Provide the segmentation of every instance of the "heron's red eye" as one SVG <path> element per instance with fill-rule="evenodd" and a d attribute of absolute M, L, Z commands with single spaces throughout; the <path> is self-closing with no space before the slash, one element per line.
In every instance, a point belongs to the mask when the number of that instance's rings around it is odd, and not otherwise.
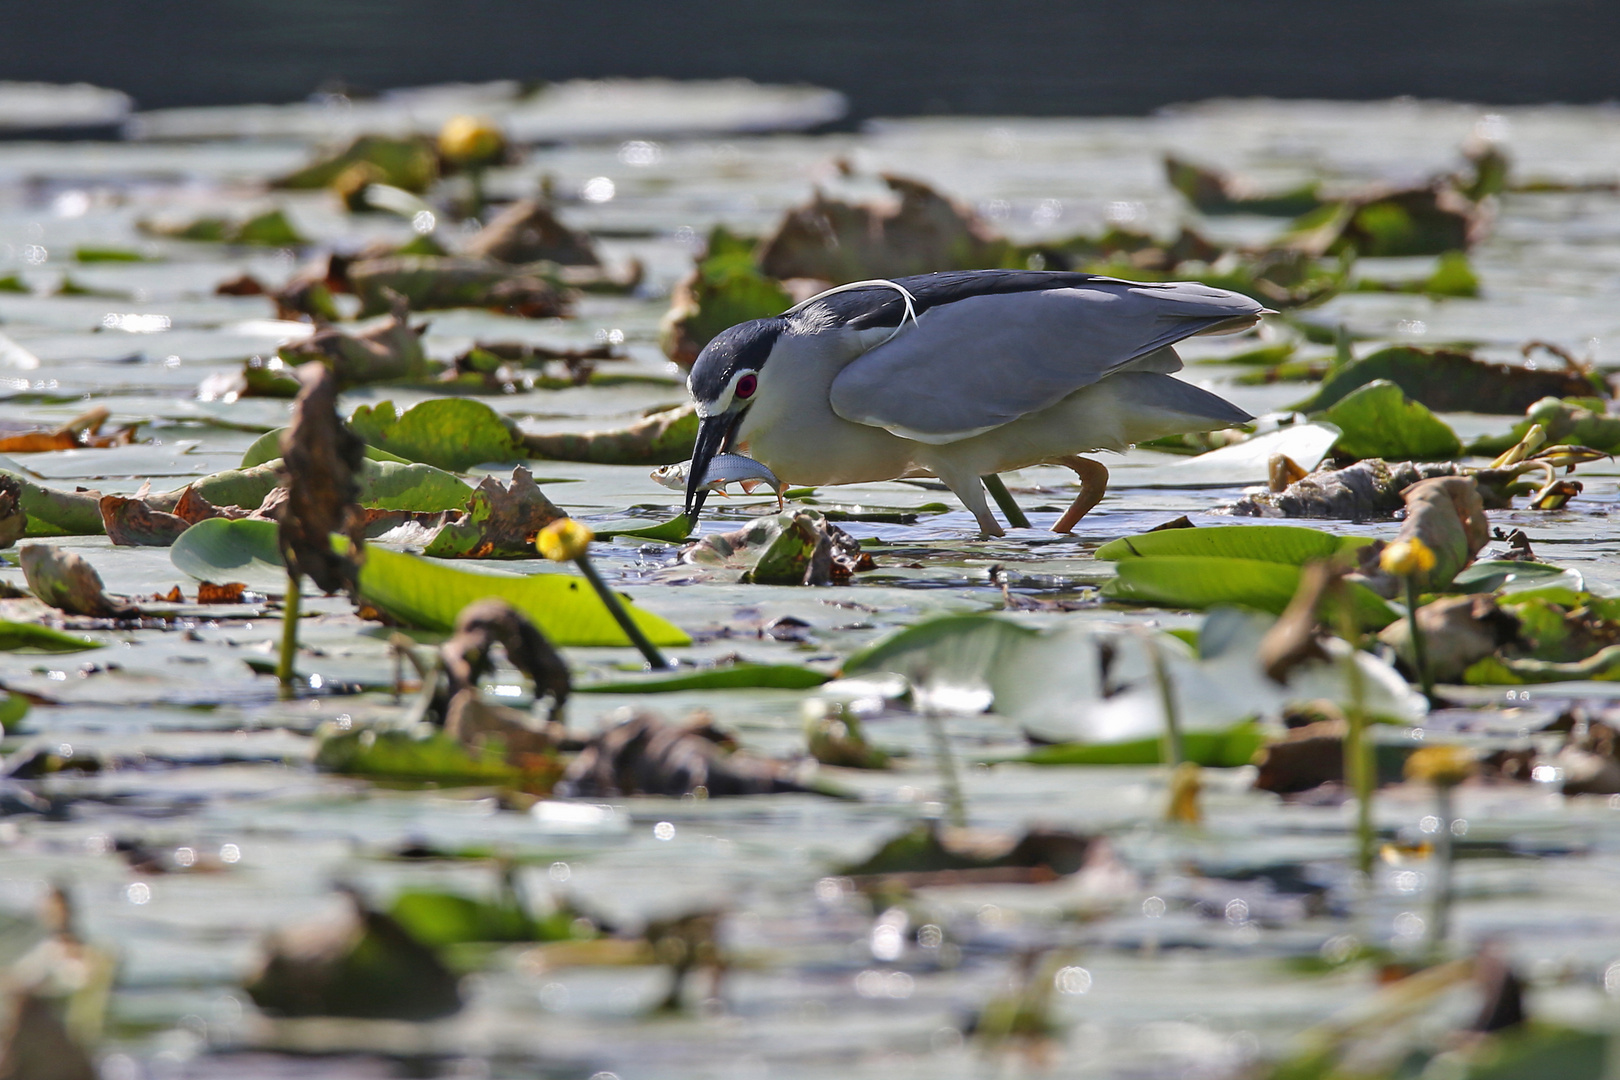
<path fill-rule="evenodd" d="M 735 392 L 735 396 L 740 399 L 746 399 L 752 397 L 757 387 L 757 376 L 751 373 L 743 376 L 738 380 Z"/>

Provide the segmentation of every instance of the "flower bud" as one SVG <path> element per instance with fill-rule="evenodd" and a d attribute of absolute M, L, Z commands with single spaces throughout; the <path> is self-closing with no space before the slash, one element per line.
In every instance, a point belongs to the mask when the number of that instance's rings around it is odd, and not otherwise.
<path fill-rule="evenodd" d="M 541 555 L 550 560 L 561 562 L 578 560 L 586 555 L 594 534 L 587 526 L 570 518 L 562 518 L 547 525 L 537 536 L 537 547 Z"/>
<path fill-rule="evenodd" d="M 448 161 L 458 166 L 475 168 L 495 164 L 504 157 L 506 148 L 504 134 L 494 122 L 484 117 L 461 115 L 449 119 L 441 129 L 438 141 L 439 153 Z"/>
<path fill-rule="evenodd" d="M 1410 755 L 1405 763 L 1404 772 L 1407 779 L 1440 787 L 1453 787 L 1467 779 L 1475 771 L 1475 759 L 1473 754 L 1465 748 L 1457 745 L 1434 745 L 1417 750 Z"/>
<path fill-rule="evenodd" d="M 1380 555 L 1380 566 L 1385 572 L 1402 577 L 1406 577 L 1429 572 L 1435 565 L 1436 559 L 1433 551 L 1421 540 L 1414 537 L 1393 542 L 1384 548 Z"/>

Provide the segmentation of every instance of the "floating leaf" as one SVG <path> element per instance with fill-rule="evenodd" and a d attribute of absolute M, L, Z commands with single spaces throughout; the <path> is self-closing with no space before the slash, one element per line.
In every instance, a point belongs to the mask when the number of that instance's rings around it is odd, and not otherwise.
<path fill-rule="evenodd" d="M 244 469 L 276 461 L 281 457 L 280 436 L 286 428 L 277 428 L 265 433 L 255 440 L 244 453 L 240 466 Z M 409 460 L 376 447 L 367 445 L 365 453 L 367 458 L 374 461 L 384 461 L 402 464 L 413 464 Z"/>
<path fill-rule="evenodd" d="M 1293 407 L 1308 414 L 1328 409 L 1361 387 L 1380 379 L 1395 384 L 1409 398 L 1439 412 L 1468 412 L 1507 415 L 1520 415 L 1543 398 L 1581 397 L 1595 393 L 1593 385 L 1583 375 L 1566 369 L 1539 369 L 1480 361 L 1464 352 L 1394 345 L 1340 367 L 1327 377 L 1315 395 Z"/>
<path fill-rule="evenodd" d="M 1203 609 L 1224 604 L 1240 605 L 1279 615 L 1298 589 L 1300 570 L 1296 566 L 1250 559 L 1195 557 L 1129 559 L 1118 563 L 1118 575 L 1104 584 L 1102 594 L 1109 599 L 1182 608 Z M 1358 622 L 1364 628 L 1380 629 L 1397 618 L 1395 611 L 1382 599 L 1361 585 L 1348 585 Z"/>
<path fill-rule="evenodd" d="M 1028 764 L 1047 765 L 1150 765 L 1162 763 L 1163 738 L 1154 737 L 1107 744 L 1091 743 L 1062 743 L 1041 747 L 1017 760 Z M 1251 722 L 1243 722 L 1223 731 L 1189 731 L 1182 734 L 1181 745 L 1184 759 L 1203 766 L 1233 768 L 1248 765 L 1267 739 L 1260 726 Z"/>
<path fill-rule="evenodd" d="M 286 582 L 285 566 L 277 544 L 277 528 L 274 522 L 261 519 L 232 520 L 216 518 L 197 523 L 180 536 L 170 549 L 170 560 L 176 568 L 200 581 L 241 582 L 253 590 L 280 593 Z"/>
<path fill-rule="evenodd" d="M 1371 542 L 1371 538 L 1342 536 L 1304 527 L 1280 525 L 1248 525 L 1205 528 L 1164 529 L 1112 541 L 1098 549 L 1095 557 L 1101 560 L 1194 556 L 1251 559 L 1299 566 L 1311 560 L 1346 555 Z"/>
<path fill-rule="evenodd" d="M 1461 443 L 1454 431 L 1422 404 L 1408 399 L 1396 384 L 1383 380 L 1376 380 L 1353 391 L 1330 408 L 1321 418 L 1342 430 L 1336 446 L 1340 452 L 1358 458 L 1381 458 L 1395 460 L 1439 460 L 1454 457 L 1462 451 Z"/>
<path fill-rule="evenodd" d="M 271 181 L 273 187 L 308 190 L 329 187 L 344 173 L 358 164 L 375 169 L 374 181 L 415 193 L 426 191 L 438 177 L 438 158 L 432 141 L 422 136 L 393 137 L 381 135 L 361 135 L 341 150 L 327 155 L 295 171 Z"/>
<path fill-rule="evenodd" d="M 576 693 L 660 693 L 693 690 L 712 690 L 749 688 L 806 689 L 821 685 L 829 680 L 829 675 L 796 665 L 780 664 L 774 665 L 737 663 L 678 675 L 658 675 L 630 680 L 617 680 L 575 687 Z"/>
<path fill-rule="evenodd" d="M 104 644 L 89 638 L 62 632 L 50 627 L 35 623 L 0 621 L 0 651 L 28 653 L 68 653 L 103 648 Z"/>
<path fill-rule="evenodd" d="M 1510 592 L 1558 587 L 1579 591 L 1585 588 L 1584 579 L 1578 571 L 1546 563 L 1511 560 L 1483 560 L 1464 568 L 1451 581 L 1449 591 L 1467 593 Z"/>
<path fill-rule="evenodd" d="M 584 461 L 602 464 L 654 465 L 673 464 L 691 457 L 696 439 L 698 419 L 693 405 L 687 404 L 653 412 L 625 428 L 578 432 L 550 433 L 525 433 L 521 437 L 528 456 L 556 460 Z"/>
<path fill-rule="evenodd" d="M 364 331 L 350 331 L 332 327 L 323 328 L 307 339 L 281 347 L 277 356 L 284 364 L 298 366 L 317 359 L 329 368 L 343 388 L 388 381 L 425 381 L 442 370 L 443 365 L 428 358 L 421 343 L 422 329 L 412 329 L 408 319 L 409 308 L 396 298 L 388 319 Z M 250 361 L 244 372 L 250 379 L 254 370 Z M 266 387 L 270 393 L 285 392 Z"/>
<path fill-rule="evenodd" d="M 519 783 L 524 775 L 496 749 L 472 749 L 437 729 L 421 734 L 406 731 L 365 729 L 352 731 L 322 731 L 317 746 L 314 765 L 324 771 L 405 782 L 465 785 Z"/>
<path fill-rule="evenodd" d="M 138 610 L 123 601 L 112 598 L 105 591 L 101 578 L 89 562 L 76 554 L 62 550 L 52 545 L 33 544 L 22 547 L 19 552 L 19 559 L 30 590 L 42 601 L 68 613 L 97 617 L 124 617 L 138 614 Z"/>
<path fill-rule="evenodd" d="M 431 560 L 370 547 L 360 575 L 361 598 L 405 625 L 449 633 L 461 609 L 474 600 L 490 597 L 502 598 L 529 617 L 554 643 L 567 646 L 623 646 L 631 643 L 584 579 L 557 572 L 520 576 L 457 569 Z M 627 602 L 631 617 L 655 645 L 689 645 L 689 635 L 672 624 Z"/>
<path fill-rule="evenodd" d="M 598 540 L 629 538 L 659 541 L 670 543 L 682 543 L 691 535 L 692 523 L 684 513 L 669 520 L 651 525 L 617 528 L 611 525 L 593 530 Z"/>
<path fill-rule="evenodd" d="M 536 271 L 537 267 L 513 267 L 490 260 L 427 255 L 398 255 L 357 261 L 348 267 L 347 278 L 362 302 L 361 317 L 388 313 L 397 299 L 402 297 L 413 311 L 467 307 L 488 309 L 528 318 L 548 318 L 569 315 L 571 304 L 568 293 Z"/>
<path fill-rule="evenodd" d="M 506 462 L 529 457 L 511 423 L 483 402 L 462 398 L 441 398 L 420 402 L 400 415 L 390 401 L 357 408 L 348 424 L 367 443 L 409 460 L 453 471 L 462 471 L 480 463 Z"/>
<path fill-rule="evenodd" d="M 442 558 L 489 558 L 534 556 L 536 538 L 541 529 L 564 516 L 534 481 L 529 471 L 521 466 L 514 469 L 510 484 L 503 487 L 495 477 L 485 477 L 471 495 L 466 511 L 456 520 L 446 522 L 423 550 L 427 556 Z"/>

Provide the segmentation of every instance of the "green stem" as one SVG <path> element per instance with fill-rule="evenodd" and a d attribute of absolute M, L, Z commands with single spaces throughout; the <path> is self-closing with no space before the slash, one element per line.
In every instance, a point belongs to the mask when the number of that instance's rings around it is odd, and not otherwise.
<path fill-rule="evenodd" d="M 1344 746 L 1344 772 L 1357 798 L 1357 868 L 1365 880 L 1370 880 L 1376 852 L 1376 833 L 1373 821 L 1373 802 L 1376 776 L 1366 718 L 1364 677 L 1357 661 L 1360 637 L 1348 596 L 1341 590 L 1336 599 L 1339 634 L 1352 647 L 1344 660 L 1350 700 L 1347 712 L 1348 730 Z"/>
<path fill-rule="evenodd" d="M 933 708 L 924 708 L 924 720 L 929 732 L 944 792 L 950 825 L 961 828 L 966 826 L 965 801 L 955 767 L 942 719 Z"/>
<path fill-rule="evenodd" d="M 1428 660 L 1427 644 L 1418 620 L 1418 591 L 1415 575 L 1405 575 L 1406 604 L 1408 609 L 1408 625 L 1414 660 L 1423 694 L 1432 704 L 1434 700 L 1434 686 L 1432 670 Z"/>
<path fill-rule="evenodd" d="M 1430 939 L 1431 952 L 1436 960 L 1443 958 L 1449 936 L 1450 915 L 1453 902 L 1453 846 L 1452 841 L 1453 807 L 1451 789 L 1445 785 L 1436 788 L 1437 800 L 1437 815 L 1439 826 L 1433 849 L 1434 881 L 1432 928 Z"/>
<path fill-rule="evenodd" d="M 290 699 L 295 696 L 295 685 L 294 662 L 297 649 L 297 626 L 300 609 L 300 580 L 297 574 L 289 573 L 287 590 L 283 606 L 283 628 L 277 675 L 281 685 L 280 697 Z"/>
<path fill-rule="evenodd" d="M 1161 746 L 1161 755 L 1165 764 L 1172 770 L 1184 760 L 1183 744 L 1173 687 L 1160 645 L 1150 634 L 1144 638 L 1155 679 L 1158 685 L 1164 717 Z"/>
<path fill-rule="evenodd" d="M 602 600 L 612 616 L 633 644 L 654 669 L 668 669 L 672 666 L 635 623 L 616 595 L 602 579 L 586 555 L 574 561 Z"/>
<path fill-rule="evenodd" d="M 1003 513 L 1009 525 L 1016 528 L 1028 528 L 1032 524 L 1013 498 L 999 475 L 989 474 L 981 478 L 985 487 Z"/>

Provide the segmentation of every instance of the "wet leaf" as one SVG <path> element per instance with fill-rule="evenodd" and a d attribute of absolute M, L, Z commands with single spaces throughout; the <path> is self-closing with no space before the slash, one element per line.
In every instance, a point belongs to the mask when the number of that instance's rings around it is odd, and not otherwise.
<path fill-rule="evenodd" d="M 566 705 L 570 690 L 570 675 L 566 664 L 539 630 L 525 616 L 503 600 L 488 598 L 467 605 L 458 615 L 454 635 L 441 646 L 440 655 L 450 694 L 476 690 L 480 680 L 494 671 L 493 649 L 497 644 L 501 647 L 509 664 L 531 679 L 536 700 L 549 697 L 554 716 Z"/>
<path fill-rule="evenodd" d="M 660 465 L 676 463 L 690 458 L 696 441 L 698 417 L 690 404 L 655 411 L 625 428 L 573 433 L 521 433 L 521 443 L 529 456 L 546 459 L 629 465 Z"/>
<path fill-rule="evenodd" d="M 107 594 L 97 571 L 82 557 L 50 545 L 33 544 L 23 546 L 19 551 L 19 559 L 30 590 L 43 602 L 71 614 L 108 618 L 127 617 L 138 614 L 138 609 Z"/>
<path fill-rule="evenodd" d="M 521 770 L 508 763 L 502 750 L 496 747 L 470 748 L 451 736 L 434 728 L 423 732 L 367 729 L 355 731 L 329 730 L 319 734 L 314 765 L 324 771 L 404 783 L 422 784 L 519 786 L 524 778 Z"/>
<path fill-rule="evenodd" d="M 183 223 L 143 222 L 139 225 L 144 231 L 173 239 L 273 247 L 296 247 L 309 243 L 294 227 L 280 208 L 271 208 L 242 219 L 206 217 Z"/>
<path fill-rule="evenodd" d="M 1470 666 L 1518 639 L 1521 620 L 1488 595 L 1442 598 L 1422 606 L 1417 610 L 1417 622 L 1423 634 L 1430 673 L 1435 681 L 1445 683 L 1460 681 Z M 1395 650 L 1405 671 L 1415 677 L 1417 672 L 1409 618 L 1403 618 L 1380 631 L 1379 640 Z"/>
<path fill-rule="evenodd" d="M 814 510 L 801 509 L 756 518 L 743 528 L 732 532 L 706 534 L 683 550 L 681 556 L 683 562 L 742 571 L 742 581 L 766 584 L 821 585 L 848 580 L 853 573 L 872 568 L 871 557 L 861 552 L 858 541 Z"/>
<path fill-rule="evenodd" d="M 599 540 L 618 538 L 626 538 L 661 541 L 667 543 L 677 544 L 686 541 L 690 535 L 693 527 L 691 522 L 683 513 L 669 520 L 650 525 L 616 528 L 611 525 L 593 530 Z"/>
<path fill-rule="evenodd" d="M 1321 205 L 1316 182 L 1306 183 L 1288 191 L 1266 192 L 1255 189 L 1253 185 L 1229 174 L 1190 162 L 1168 153 L 1164 161 L 1167 181 L 1203 214 L 1251 214 L 1294 218 L 1314 210 Z"/>
<path fill-rule="evenodd" d="M 270 940 L 262 966 L 245 984 L 247 992 L 261 1011 L 280 1016 L 331 1016 L 428 1021 L 457 1013 L 462 1005 L 456 978 L 431 949 L 414 939 L 390 916 L 370 910 L 352 893 L 353 910 L 340 921 L 307 925 L 280 933 Z"/>
<path fill-rule="evenodd" d="M 1013 869 L 1042 870 L 1047 880 L 1077 872 L 1084 866 L 1095 841 L 1078 833 L 1034 828 L 1021 837 L 1007 834 L 984 835 L 963 830 L 945 830 L 933 821 L 921 823 L 881 844 L 867 859 L 841 867 L 838 873 L 849 876 L 922 874 Z"/>
<path fill-rule="evenodd" d="M 1329 375 L 1316 393 L 1293 408 L 1313 413 L 1328 409 L 1359 388 L 1380 379 L 1395 384 L 1409 398 L 1439 412 L 1467 412 L 1510 415 L 1522 413 L 1544 398 L 1593 395 L 1594 385 L 1578 372 L 1484 362 L 1462 352 L 1395 345 L 1346 364 Z"/>
<path fill-rule="evenodd" d="M 281 455 L 280 444 L 280 437 L 285 428 L 277 428 L 265 433 L 255 440 L 244 453 L 240 466 L 244 469 L 278 461 Z M 409 460 L 376 447 L 367 445 L 365 453 L 368 460 L 412 464 Z"/>
<path fill-rule="evenodd" d="M 1420 480 L 1432 477 L 1462 475 L 1462 468 L 1451 462 L 1439 463 L 1389 462 L 1372 458 L 1343 468 L 1322 468 L 1293 483 L 1282 492 L 1248 494 L 1232 505 L 1234 516 L 1342 519 L 1353 521 L 1386 519 L 1404 507 L 1402 492 Z M 1492 509 L 1508 505 L 1495 497 L 1498 493 L 1486 488 L 1483 493 Z"/>
<path fill-rule="evenodd" d="M 610 680 L 576 687 L 576 693 L 660 693 L 699 690 L 766 688 L 799 690 L 812 688 L 827 682 L 830 676 L 808 668 L 787 664 L 760 664 L 741 662 L 677 675 L 654 675 L 633 679 Z"/>
<path fill-rule="evenodd" d="M 1002 265 L 1011 247 L 972 210 L 945 197 L 924 183 L 885 173 L 882 178 L 899 201 L 881 204 L 850 204 L 817 192 L 807 204 L 788 211 L 772 236 L 762 242 L 757 259 L 761 272 L 777 279 L 812 278 L 836 284 L 953 269 L 972 269 Z"/>
<path fill-rule="evenodd" d="M 1517 592 L 1556 586 L 1579 591 L 1585 587 L 1582 575 L 1577 571 L 1552 564 L 1514 560 L 1484 560 L 1473 563 L 1462 570 L 1451 581 L 1448 591 L 1470 593 Z"/>
<path fill-rule="evenodd" d="M 348 280 L 361 301 L 361 317 L 389 313 L 397 298 L 403 298 L 414 312 L 455 308 L 480 308 L 528 318 L 564 317 L 572 312 L 570 294 L 532 267 L 513 267 L 489 260 L 423 255 L 402 255 L 356 261 L 348 267 Z"/>
<path fill-rule="evenodd" d="M 1225 604 L 1240 605 L 1280 615 L 1297 590 L 1300 572 L 1299 567 L 1250 559 L 1197 557 L 1130 559 L 1117 563 L 1118 575 L 1104 584 L 1102 591 L 1105 597 L 1135 603 L 1199 609 Z M 1362 586 L 1351 584 L 1349 589 L 1358 623 L 1365 628 L 1381 628 L 1396 619 L 1396 614 L 1384 600 Z"/>
<path fill-rule="evenodd" d="M 459 612 L 470 602 L 487 597 L 502 598 L 524 613 L 555 643 L 566 646 L 623 646 L 631 644 L 603 604 L 583 579 L 559 572 L 520 576 L 456 569 L 434 561 L 372 547 L 360 575 L 360 597 L 404 625 L 449 633 Z M 687 645 L 691 639 L 673 624 L 626 602 L 632 617 L 655 645 Z"/>
<path fill-rule="evenodd" d="M 1162 763 L 1163 739 L 1158 736 L 1107 744 L 1089 743 L 1060 743 L 1038 748 L 1018 760 L 1029 764 L 1046 765 L 1149 765 Z M 1250 764 L 1256 753 L 1265 743 L 1266 738 L 1261 726 L 1245 721 L 1223 731 L 1198 731 L 1182 733 L 1182 750 L 1184 759 L 1206 767 L 1235 768 Z"/>
<path fill-rule="evenodd" d="M 200 522 L 190 528 L 176 540 L 170 550 L 170 559 L 177 569 L 200 581 L 239 581 L 256 590 L 280 594 L 285 588 L 285 566 L 277 546 L 277 529 L 275 523 L 264 519 L 230 520 L 219 518 Z"/>
<path fill-rule="evenodd" d="M 323 329 L 304 341 L 281 347 L 278 355 L 284 363 L 295 366 L 317 359 L 330 368 L 343 388 L 388 381 L 426 381 L 443 369 L 443 365 L 428 359 L 421 344 L 422 331 L 411 327 L 408 320 L 408 309 L 395 298 L 393 306 L 384 308 L 389 317 L 378 325 L 362 331 L 353 332 L 333 327 Z"/>
<path fill-rule="evenodd" d="M 1357 200 L 1328 204 L 1295 220 L 1284 243 L 1312 255 L 1351 253 L 1364 257 L 1429 256 L 1468 249 L 1488 232 L 1489 220 L 1476 205 L 1449 187 L 1437 185 L 1368 196 Z"/>
<path fill-rule="evenodd" d="M 1161 530 L 1111 541 L 1097 550 L 1095 557 L 1101 560 L 1194 556 L 1253 559 L 1299 566 L 1311 560 L 1346 556 L 1372 541 L 1368 538 L 1343 536 L 1303 527 L 1276 525 L 1256 525 Z"/>
<path fill-rule="evenodd" d="M 400 138 L 369 134 L 359 136 L 341 150 L 327 154 L 299 169 L 271 181 L 273 187 L 300 190 L 318 189 L 333 186 L 340 176 L 356 165 L 369 166 L 374 172 L 376 182 L 418 193 L 426 191 L 438 177 L 438 157 L 431 140 L 420 136 Z"/>
<path fill-rule="evenodd" d="M 446 522 L 424 549 L 424 555 L 441 558 L 533 557 L 536 537 L 542 528 L 566 515 L 541 490 L 528 470 L 520 466 L 514 469 L 510 484 L 503 487 L 495 477 L 485 477 L 473 491 L 467 509 L 459 518 Z"/>
<path fill-rule="evenodd" d="M 67 633 L 35 623 L 0 621 L 0 651 L 27 653 L 70 653 L 102 648 L 104 644 L 89 638 Z"/>
<path fill-rule="evenodd" d="M 1384 380 L 1376 380 L 1351 392 L 1321 415 L 1323 419 L 1342 430 L 1336 448 L 1340 453 L 1361 459 L 1378 458 L 1397 460 L 1443 460 L 1459 455 L 1463 446 L 1453 430 L 1422 404 L 1408 399 L 1397 385 Z"/>
<path fill-rule="evenodd" d="M 563 226 L 547 204 L 534 200 L 525 199 L 513 202 L 491 220 L 463 246 L 463 253 L 470 258 L 489 259 L 510 264 L 521 264 L 545 261 L 562 265 L 595 266 L 600 264 L 590 235 Z"/>
<path fill-rule="evenodd" d="M 391 401 L 357 407 L 348 426 L 367 443 L 404 459 L 458 472 L 479 464 L 520 460 L 530 456 L 513 424 L 483 402 L 462 398 L 439 398 L 418 403 L 400 415 Z"/>
<path fill-rule="evenodd" d="M 1438 591 L 1446 588 L 1458 574 L 1490 540 L 1490 530 L 1477 484 L 1472 477 L 1452 476 L 1422 480 L 1403 491 L 1406 515 L 1394 542 L 1418 540 L 1434 555 L 1433 566 L 1415 573 L 1419 591 Z M 1374 568 L 1382 545 L 1364 551 L 1368 583 L 1384 596 L 1397 596 L 1400 583 L 1384 571 Z"/>
<path fill-rule="evenodd" d="M 716 740 L 718 736 L 712 729 L 669 724 L 650 714 L 637 714 L 594 737 L 570 766 L 556 789 L 564 797 L 600 797 L 650 795 L 686 796 L 701 789 L 707 797 L 803 792 L 808 789 L 788 778 L 774 762 L 742 753 L 725 754 Z"/>
<path fill-rule="evenodd" d="M 112 495 L 101 497 L 99 505 L 106 534 L 115 546 L 170 546 L 190 527 L 187 521 L 173 514 L 153 510 L 143 499 Z"/>

